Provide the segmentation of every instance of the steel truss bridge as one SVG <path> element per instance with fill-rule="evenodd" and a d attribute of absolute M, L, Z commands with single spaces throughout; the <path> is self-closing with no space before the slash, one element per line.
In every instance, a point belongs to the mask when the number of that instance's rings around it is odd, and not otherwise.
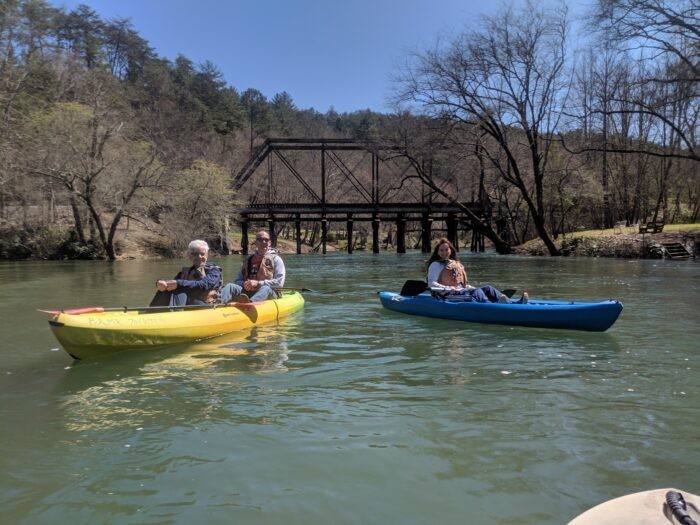
<path fill-rule="evenodd" d="M 268 139 L 255 150 L 246 164 L 233 179 L 233 188 L 250 196 L 248 202 L 238 209 L 242 233 L 241 245 L 243 253 L 248 253 L 250 228 L 267 228 L 275 246 L 280 224 L 294 223 L 297 254 L 302 252 L 301 223 L 320 225 L 320 247 L 325 254 L 330 223 L 344 223 L 349 254 L 354 250 L 354 223 L 370 223 L 372 232 L 372 251 L 378 254 L 380 247 L 380 224 L 390 222 L 395 225 L 395 245 L 398 253 L 405 253 L 408 227 L 419 224 L 421 250 L 425 253 L 431 252 L 431 236 L 434 231 L 445 231 L 448 238 L 458 247 L 458 232 L 472 230 L 471 250 L 483 250 L 483 239 L 472 227 L 472 220 L 459 205 L 435 199 L 433 190 L 417 177 L 407 162 L 396 171 L 395 155 L 389 150 L 378 151 L 352 139 Z M 477 202 L 460 203 L 480 218 L 484 214 Z"/>

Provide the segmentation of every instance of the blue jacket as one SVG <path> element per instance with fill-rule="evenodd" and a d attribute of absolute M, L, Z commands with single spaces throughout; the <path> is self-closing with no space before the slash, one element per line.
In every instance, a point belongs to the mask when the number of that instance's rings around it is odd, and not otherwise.
<path fill-rule="evenodd" d="M 206 301 L 210 290 L 218 291 L 222 284 L 222 269 L 212 263 L 208 262 L 201 268 L 195 266 L 185 267 L 175 276 L 177 287 L 176 291 L 185 291 L 188 296 L 188 303 L 193 300 L 197 299 Z"/>

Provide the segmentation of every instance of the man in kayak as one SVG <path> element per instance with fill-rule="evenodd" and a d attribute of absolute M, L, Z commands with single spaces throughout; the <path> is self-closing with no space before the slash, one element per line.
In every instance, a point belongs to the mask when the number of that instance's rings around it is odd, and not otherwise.
<path fill-rule="evenodd" d="M 222 272 L 220 267 L 208 262 L 209 250 L 208 244 L 202 240 L 194 240 L 189 243 L 187 253 L 193 266 L 183 268 L 173 279 L 163 279 L 156 281 L 157 291 L 149 306 L 181 306 L 193 304 L 210 304 L 217 301 L 222 282 Z"/>
<path fill-rule="evenodd" d="M 282 259 L 277 253 L 277 250 L 270 246 L 271 239 L 268 231 L 262 230 L 255 235 L 255 253 L 246 259 L 234 283 L 229 283 L 221 289 L 220 299 L 221 303 L 236 302 L 261 301 L 271 298 L 279 297 L 277 289 L 284 287 L 286 269 Z"/>
<path fill-rule="evenodd" d="M 476 288 L 468 284 L 467 273 L 463 266 L 459 261 L 454 245 L 446 238 L 440 238 L 427 264 L 427 280 L 429 289 L 442 295 L 448 295 L 452 298 L 458 296 L 470 301 L 481 302 L 516 303 L 524 304 L 528 302 L 528 294 L 524 292 L 520 300 L 512 300 L 493 286 L 487 285 Z"/>

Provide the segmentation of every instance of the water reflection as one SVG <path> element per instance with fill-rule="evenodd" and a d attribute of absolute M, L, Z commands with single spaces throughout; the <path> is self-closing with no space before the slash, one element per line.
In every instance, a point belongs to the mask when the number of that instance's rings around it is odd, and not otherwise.
<path fill-rule="evenodd" d="M 245 378 L 251 375 L 286 372 L 290 352 L 288 340 L 299 327 L 299 319 L 288 318 L 281 322 L 257 327 L 197 343 L 143 351 L 127 351 L 101 361 L 89 362 L 78 362 L 70 369 L 59 387 L 59 409 L 64 412 L 66 429 L 71 431 L 108 430 L 149 426 L 190 425 L 206 420 L 228 418 L 232 415 L 227 405 L 234 403 L 237 393 L 249 387 Z"/>

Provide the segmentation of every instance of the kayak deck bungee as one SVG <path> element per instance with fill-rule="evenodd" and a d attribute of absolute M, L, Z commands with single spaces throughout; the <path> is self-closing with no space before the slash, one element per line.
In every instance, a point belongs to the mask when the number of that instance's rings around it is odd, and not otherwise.
<path fill-rule="evenodd" d="M 429 292 L 410 297 L 391 292 L 381 291 L 379 295 L 381 303 L 387 309 L 402 313 L 444 319 L 481 323 L 546 328 L 552 328 L 594 331 L 604 331 L 614 324 L 624 307 L 621 302 L 614 300 L 595 302 L 586 302 L 530 299 L 527 304 L 507 303 L 484 303 L 469 301 L 453 301 L 435 298 Z"/>
<path fill-rule="evenodd" d="M 202 340 L 277 320 L 303 308 L 304 300 L 300 293 L 284 291 L 279 299 L 270 299 L 265 301 L 178 310 L 162 309 L 103 309 L 95 307 L 57 312 L 49 322 L 51 330 L 62 346 L 73 358 L 80 359 L 104 355 L 127 349 L 176 344 Z"/>

